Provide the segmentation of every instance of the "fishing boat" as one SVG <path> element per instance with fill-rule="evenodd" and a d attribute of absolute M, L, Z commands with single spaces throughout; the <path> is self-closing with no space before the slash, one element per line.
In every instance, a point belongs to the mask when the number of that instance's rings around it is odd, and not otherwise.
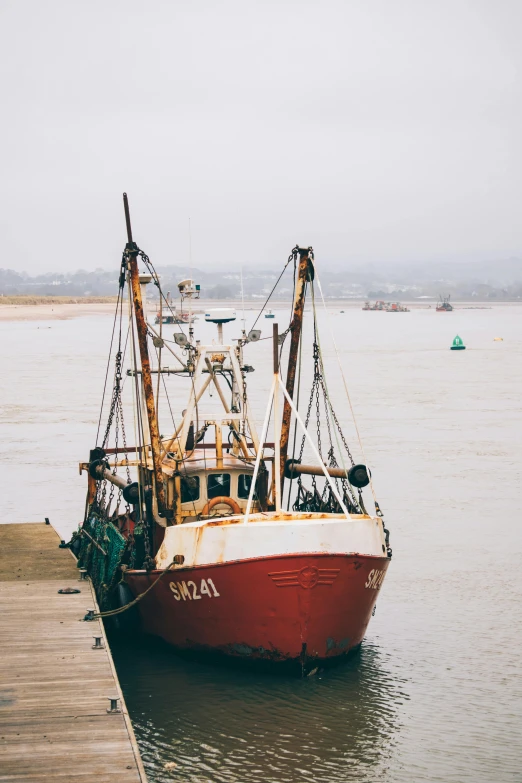
<path fill-rule="evenodd" d="M 436 308 L 436 312 L 449 312 L 453 311 L 453 307 L 450 303 L 450 295 L 443 297 L 442 294 L 439 298 L 440 300 Z"/>
<path fill-rule="evenodd" d="M 386 311 L 386 303 L 382 300 L 378 300 L 372 305 L 369 301 L 365 302 L 364 307 L 363 305 L 362 310 L 367 311 Z"/>
<path fill-rule="evenodd" d="M 386 312 L 410 312 L 410 310 L 398 302 L 391 302 L 386 304 L 385 308 Z"/>
<path fill-rule="evenodd" d="M 198 318 L 195 316 L 191 316 L 187 313 L 183 312 L 177 312 L 175 308 L 172 311 L 161 315 L 157 312 L 155 319 L 156 324 L 162 323 L 168 325 L 180 325 L 193 323 Z"/>
<path fill-rule="evenodd" d="M 176 325 L 189 325 L 198 319 L 191 311 L 183 310 L 183 302 L 187 299 L 199 298 L 201 286 L 197 284 L 191 279 L 186 279 L 179 282 L 178 287 L 181 297 L 181 306 L 179 310 L 173 302 L 169 291 L 164 298 L 160 297 L 160 301 L 155 318 L 155 324 Z M 147 281 L 142 280 L 142 283 Z"/>
<path fill-rule="evenodd" d="M 69 544 L 94 584 L 103 616 L 121 620 L 137 612 L 140 631 L 160 637 L 180 652 L 295 668 L 304 675 L 322 664 L 337 662 L 361 644 L 392 557 L 389 538 L 370 472 L 363 464 L 356 464 L 328 394 L 316 313 L 316 292 L 321 291 L 312 247 L 294 247 L 285 265 L 294 271 L 293 308 L 290 323 L 281 336 L 273 322 L 271 367 L 262 371 L 259 383 L 271 382 L 260 433 L 251 404 L 251 389 L 255 387 L 251 353 L 261 349 L 261 332 L 253 327 L 232 340 L 223 332 L 235 327 L 235 312 L 225 308 L 206 311 L 205 320 L 216 327 L 216 337 L 204 344 L 196 338 L 193 325 L 170 340 L 147 322 L 143 294 L 147 274 L 162 290 L 152 262 L 133 240 L 128 202 L 124 193 L 127 241 L 123 254 L 112 340 L 113 390 L 103 410 L 107 424 L 80 470 L 88 474 L 85 517 Z M 158 407 L 163 386 L 162 412 L 172 411 L 171 432 L 161 436 Z M 305 403 L 301 367 L 308 356 L 314 375 Z M 302 326 L 305 304 L 311 298 L 311 345 L 306 344 Z M 131 383 L 134 411 L 126 414 L 125 380 Z M 161 364 L 166 351 L 177 362 L 174 368 Z M 133 420 L 136 443 L 127 442 Z M 124 319 L 126 290 L 129 298 L 128 321 Z M 177 405 L 183 391 L 189 398 Z"/>
<path fill-rule="evenodd" d="M 275 317 L 272 311 L 273 310 L 269 310 L 265 315 L 264 317 L 268 319 L 272 319 Z"/>

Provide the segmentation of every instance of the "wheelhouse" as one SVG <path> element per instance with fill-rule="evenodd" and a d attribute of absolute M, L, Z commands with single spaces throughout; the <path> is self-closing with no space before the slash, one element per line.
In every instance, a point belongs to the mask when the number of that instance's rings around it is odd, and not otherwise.
<path fill-rule="evenodd" d="M 182 522 L 190 522 L 202 516 L 224 516 L 240 513 L 245 513 L 253 477 L 253 465 L 234 456 L 224 455 L 220 465 L 214 454 L 211 458 L 200 458 L 187 461 L 174 479 L 178 485 Z M 253 511 L 259 510 L 259 504 L 254 493 Z"/>

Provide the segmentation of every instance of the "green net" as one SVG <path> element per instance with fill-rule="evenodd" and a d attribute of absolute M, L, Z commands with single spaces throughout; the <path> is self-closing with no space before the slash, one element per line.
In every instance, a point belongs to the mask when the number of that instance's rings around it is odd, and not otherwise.
<path fill-rule="evenodd" d="M 82 528 L 81 545 L 78 560 L 78 567 L 87 569 L 93 583 L 102 609 L 108 605 L 110 593 L 118 576 L 118 568 L 127 545 L 126 540 L 116 528 L 105 518 L 91 511 Z"/>

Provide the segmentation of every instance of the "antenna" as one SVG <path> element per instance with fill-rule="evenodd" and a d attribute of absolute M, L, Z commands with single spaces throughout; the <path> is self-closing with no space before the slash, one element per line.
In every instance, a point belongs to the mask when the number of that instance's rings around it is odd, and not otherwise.
<path fill-rule="evenodd" d="M 242 330 L 244 338 L 246 335 L 246 324 L 245 309 L 244 298 L 243 275 L 243 268 L 241 265 L 241 290 L 242 304 L 243 318 L 242 317 L 243 324 L 243 328 Z"/>
<path fill-rule="evenodd" d="M 192 255 L 192 251 L 191 228 L 191 220 L 189 216 L 188 220 L 189 240 L 189 256 L 190 276 L 193 280 Z M 193 337 L 194 331 L 192 324 L 192 297 L 189 297 L 189 336 L 192 341 Z"/>

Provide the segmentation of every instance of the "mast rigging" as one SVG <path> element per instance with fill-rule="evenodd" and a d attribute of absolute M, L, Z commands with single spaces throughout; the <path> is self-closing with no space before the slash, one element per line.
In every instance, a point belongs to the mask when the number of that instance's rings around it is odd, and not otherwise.
<path fill-rule="evenodd" d="M 151 443 L 150 443 L 158 511 L 160 517 L 172 518 L 172 513 L 167 507 L 166 496 L 161 461 L 160 439 L 152 381 L 151 370 L 147 341 L 147 327 L 143 307 L 137 257 L 140 253 L 139 248 L 133 240 L 127 194 L 123 193 L 123 197 L 128 241 L 125 249 L 133 301 L 133 307 L 137 331 L 141 365 L 143 388 Z M 145 452 L 147 444 L 143 444 Z"/>

